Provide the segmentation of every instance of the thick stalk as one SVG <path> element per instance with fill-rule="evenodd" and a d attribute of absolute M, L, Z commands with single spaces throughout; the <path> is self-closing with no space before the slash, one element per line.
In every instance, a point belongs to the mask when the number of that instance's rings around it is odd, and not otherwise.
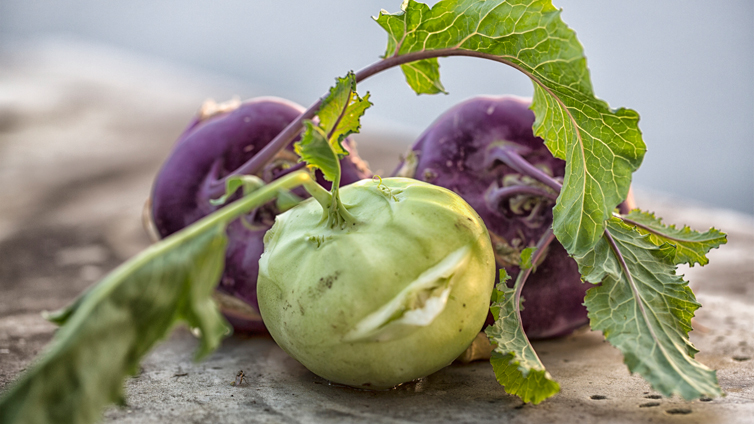
<path fill-rule="evenodd" d="M 531 177 L 553 189 L 558 194 L 562 188 L 562 184 L 549 175 L 533 165 L 514 150 L 509 148 L 502 148 L 490 153 L 494 155 L 494 158 L 499 160 L 520 173 Z"/>
<path fill-rule="evenodd" d="M 304 186 L 305 190 L 320 204 L 324 211 L 327 211 L 331 202 L 333 195 L 317 183 L 311 177 L 309 182 L 305 183 Z"/>
<path fill-rule="evenodd" d="M 534 248 L 536 249 L 531 258 L 531 262 L 532 266 L 526 269 L 521 269 L 517 277 L 514 287 L 514 305 L 520 305 L 521 296 L 522 290 L 535 265 L 540 259 L 549 245 L 555 238 L 553 231 L 550 227 L 541 237 Z M 520 306 L 517 309 L 517 314 L 519 323 L 522 323 L 520 311 Z"/>
<path fill-rule="evenodd" d="M 517 69 L 526 75 L 539 85 L 549 92 L 549 89 L 542 84 L 528 71 L 515 64 L 495 55 L 451 48 L 410 53 L 386 58 L 368 66 L 355 73 L 356 83 L 360 82 L 382 71 L 411 62 L 432 58 L 456 56 L 478 57 L 499 62 Z M 291 123 L 268 144 L 253 157 L 230 174 L 226 178 L 234 175 L 249 174 L 256 174 L 280 151 L 293 141 L 299 134 L 305 120 L 311 119 L 315 116 L 322 102 L 330 93 L 326 93 Z M 211 197 L 218 197 L 224 194 L 225 179 L 219 181 L 210 188 Z"/>
<path fill-rule="evenodd" d="M 557 194 L 535 187 L 524 185 L 516 185 L 512 186 L 499 188 L 487 192 L 484 197 L 487 206 L 494 210 L 497 210 L 501 202 L 511 197 L 521 195 L 530 195 L 537 196 L 548 199 L 552 201 L 556 201 Z"/>

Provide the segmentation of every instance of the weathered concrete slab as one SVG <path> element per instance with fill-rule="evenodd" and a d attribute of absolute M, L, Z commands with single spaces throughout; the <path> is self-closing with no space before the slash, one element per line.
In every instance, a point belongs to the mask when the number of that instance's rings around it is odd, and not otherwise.
<path fill-rule="evenodd" d="M 356 422 L 385 423 L 432 422 L 476 423 L 485 422 L 683 422 L 688 423 L 749 422 L 754 414 L 754 367 L 751 360 L 753 349 L 747 344 L 754 335 L 749 323 L 754 322 L 752 306 L 721 297 L 703 296 L 706 312 L 698 314 L 697 325 L 706 328 L 693 339 L 702 352 L 697 356 L 701 361 L 717 369 L 726 398 L 688 402 L 659 397 L 639 376 L 629 376 L 618 351 L 603 341 L 601 334 L 585 331 L 563 339 L 534 343 L 549 371 L 561 383 L 562 393 L 540 405 L 522 405 L 521 401 L 505 394 L 495 380 L 489 363 L 455 364 L 426 378 L 385 392 L 363 391 L 332 385 L 311 373 L 279 349 L 270 338 L 234 336 L 206 361 L 196 364 L 191 362 L 191 352 L 197 343 L 187 331 L 177 331 L 170 340 L 156 349 L 144 363 L 142 374 L 128 381 L 129 408 L 108 410 L 105 422 L 132 423 L 177 421 L 188 422 L 287 422 L 291 423 Z M 231 385 L 238 369 L 249 375 L 248 382 L 237 387 Z"/>
<path fill-rule="evenodd" d="M 455 364 L 425 379 L 385 392 L 362 391 L 332 385 L 307 371 L 266 337 L 233 336 L 205 362 L 193 363 L 191 359 L 197 341 L 181 328 L 147 357 L 140 375 L 127 381 L 129 407 L 108 409 L 102 421 L 115 423 L 216 422 L 302 423 L 339 422 L 401 423 L 406 422 L 623 422 L 746 423 L 754 421 L 754 248 L 754 218 L 719 210 L 639 190 L 636 201 L 672 223 L 686 223 L 701 230 L 713 224 L 729 233 L 729 244 L 711 254 L 711 265 L 684 270 L 704 307 L 697 314 L 692 340 L 701 351 L 698 360 L 717 370 L 725 398 L 689 402 L 657 397 L 640 377 L 628 375 L 620 354 L 595 333 L 586 331 L 564 338 L 534 344 L 547 368 L 562 385 L 562 393 L 538 406 L 522 405 L 519 399 L 506 395 L 494 379 L 489 363 Z M 0 234 L 0 392 L 19 374 L 51 338 L 55 327 L 42 319 L 39 312 L 63 306 L 105 273 L 148 244 L 140 222 L 141 207 L 158 166 L 189 117 L 207 94 L 176 90 L 180 82 L 147 66 L 122 63 L 116 58 L 93 74 L 85 65 L 98 55 L 77 50 L 79 56 L 46 52 L 0 58 Z M 391 163 L 390 153 L 362 145 L 361 152 L 378 163 Z M 229 385 L 242 368 L 249 380 L 239 387 Z M 184 78 L 186 86 L 200 86 Z"/>

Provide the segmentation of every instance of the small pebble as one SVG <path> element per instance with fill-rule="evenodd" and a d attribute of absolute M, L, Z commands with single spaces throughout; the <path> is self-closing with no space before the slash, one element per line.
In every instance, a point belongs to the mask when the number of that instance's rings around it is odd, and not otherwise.
<path fill-rule="evenodd" d="M 670 409 L 666 411 L 666 413 L 674 415 L 684 415 L 691 414 L 692 410 L 691 409 L 683 408 L 673 408 L 675 409 Z"/>

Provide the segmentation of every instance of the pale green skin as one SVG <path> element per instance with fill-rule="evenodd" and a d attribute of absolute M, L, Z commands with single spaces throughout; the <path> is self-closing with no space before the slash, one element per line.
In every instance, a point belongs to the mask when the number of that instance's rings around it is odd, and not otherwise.
<path fill-rule="evenodd" d="M 265 250 L 260 260 L 258 287 L 259 307 L 266 326 L 280 347 L 314 373 L 333 382 L 362 388 L 385 389 L 428 375 L 448 365 L 468 347 L 485 322 L 494 283 L 495 263 L 489 236 L 483 221 L 466 202 L 449 190 L 412 179 L 393 178 L 382 180 L 382 191 L 377 182 L 366 180 L 341 188 L 341 199 L 358 222 L 346 229 L 327 229 L 323 220 L 322 207 L 312 198 L 279 216 L 265 237 Z M 464 265 L 449 277 L 450 294 L 444 308 L 429 325 L 400 327 L 405 331 L 384 341 L 364 340 L 348 341 L 356 324 L 392 299 L 423 272 L 464 246 L 469 248 Z M 326 237 L 319 247 L 315 237 Z M 384 187 L 389 187 L 395 197 L 385 193 Z"/>

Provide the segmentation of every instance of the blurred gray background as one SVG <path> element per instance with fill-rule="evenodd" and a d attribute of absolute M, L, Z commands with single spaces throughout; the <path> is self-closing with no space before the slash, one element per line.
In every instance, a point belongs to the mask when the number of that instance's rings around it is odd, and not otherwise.
<path fill-rule="evenodd" d="M 400 9 L 400 0 L 251 1 L 221 0 L 206 2 L 179 0 L 0 0 L 0 72 L 7 58 L 32 50 L 57 51 L 92 74 L 112 56 L 171 73 L 192 76 L 179 81 L 196 81 L 185 91 L 204 91 L 203 96 L 223 100 L 235 95 L 245 98 L 261 95 L 275 95 L 308 105 L 325 92 L 335 77 L 373 63 L 384 50 L 386 35 L 370 18 L 382 8 L 394 13 Z M 575 29 L 585 48 L 596 93 L 613 107 L 628 107 L 639 111 L 648 153 L 634 180 L 639 188 L 661 191 L 752 214 L 754 207 L 754 4 L 751 0 L 703 1 L 640 1 L 556 0 L 555 5 L 563 9 L 563 20 Z M 513 94 L 530 97 L 532 90 L 529 80 L 504 66 L 476 59 L 450 58 L 440 60 L 444 84 L 450 95 L 415 96 L 395 69 L 363 82 L 361 90 L 370 90 L 375 105 L 365 117 L 363 133 L 369 142 L 392 143 L 391 148 L 402 151 L 435 117 L 457 102 L 477 94 Z M 0 112 L 10 97 L 0 91 Z"/>

